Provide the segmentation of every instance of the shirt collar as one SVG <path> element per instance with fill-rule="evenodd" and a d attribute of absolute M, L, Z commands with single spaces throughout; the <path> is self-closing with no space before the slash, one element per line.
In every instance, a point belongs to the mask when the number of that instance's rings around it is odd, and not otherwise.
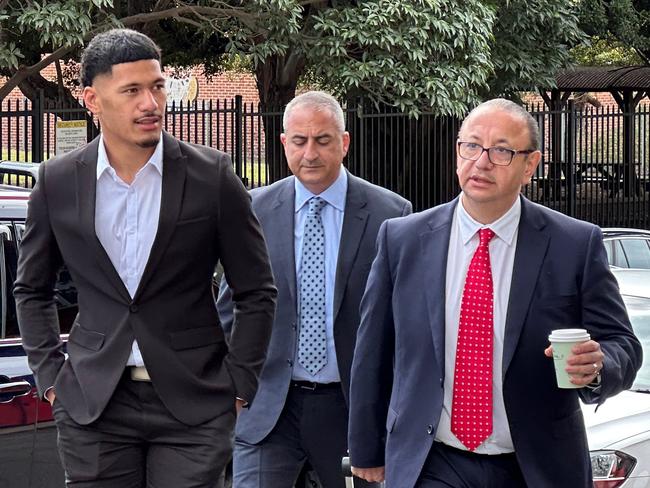
<path fill-rule="evenodd" d="M 303 185 L 298 178 L 294 178 L 295 194 L 295 212 L 298 212 L 313 196 L 318 196 L 324 200 L 330 205 L 343 212 L 345 208 L 345 202 L 347 193 L 348 179 L 346 170 L 341 165 L 339 176 L 328 188 L 318 195 L 314 194 Z"/>
<path fill-rule="evenodd" d="M 521 211 L 521 199 L 518 197 L 512 206 L 504 215 L 494 222 L 487 226 L 478 222 L 471 217 L 464 208 L 462 202 L 462 198 L 459 198 L 459 202 L 457 206 L 457 216 L 460 228 L 461 240 L 465 246 L 479 230 L 485 227 L 490 228 L 495 234 L 499 238 L 509 246 L 511 246 L 520 221 Z"/>
<path fill-rule="evenodd" d="M 96 175 L 97 181 L 104 172 L 110 169 L 110 171 L 114 172 L 114 170 L 111 166 L 108 158 L 102 135 L 100 133 L 100 138 L 98 152 Z M 162 135 L 152 155 L 143 168 L 148 165 L 154 166 L 161 176 L 162 175 L 163 155 L 163 141 Z"/>

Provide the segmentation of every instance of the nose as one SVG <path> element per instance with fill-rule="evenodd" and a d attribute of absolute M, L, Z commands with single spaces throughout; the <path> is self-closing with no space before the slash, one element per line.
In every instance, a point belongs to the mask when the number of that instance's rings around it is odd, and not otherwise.
<path fill-rule="evenodd" d="M 143 90 L 143 95 L 140 101 L 140 109 L 145 112 L 150 112 L 154 111 L 158 108 L 158 104 L 156 98 L 154 94 L 151 90 Z"/>
<path fill-rule="evenodd" d="M 318 157 L 318 153 L 316 145 L 316 141 L 309 139 L 306 144 L 305 147 L 304 158 L 309 161 L 312 161 L 317 159 Z"/>
<path fill-rule="evenodd" d="M 489 157 L 488 152 L 487 150 L 483 150 L 478 160 L 475 161 L 475 166 L 479 167 L 480 168 L 489 168 L 494 164 L 490 161 Z"/>

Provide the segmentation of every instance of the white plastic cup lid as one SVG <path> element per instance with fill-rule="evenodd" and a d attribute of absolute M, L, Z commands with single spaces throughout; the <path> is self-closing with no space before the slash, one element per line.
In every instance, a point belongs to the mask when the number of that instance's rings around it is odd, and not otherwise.
<path fill-rule="evenodd" d="M 550 342 L 579 342 L 586 341 L 590 340 L 590 334 L 584 329 L 571 328 L 573 329 L 560 329 L 552 331 L 548 338 Z"/>

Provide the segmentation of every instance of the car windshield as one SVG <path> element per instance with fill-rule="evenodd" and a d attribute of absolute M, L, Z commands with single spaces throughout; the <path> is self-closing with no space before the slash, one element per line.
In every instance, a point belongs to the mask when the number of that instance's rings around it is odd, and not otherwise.
<path fill-rule="evenodd" d="M 623 296 L 631 322 L 636 335 L 641 342 L 644 354 L 643 363 L 637 374 L 632 390 L 650 390 L 650 299 L 646 298 L 627 296 Z"/>

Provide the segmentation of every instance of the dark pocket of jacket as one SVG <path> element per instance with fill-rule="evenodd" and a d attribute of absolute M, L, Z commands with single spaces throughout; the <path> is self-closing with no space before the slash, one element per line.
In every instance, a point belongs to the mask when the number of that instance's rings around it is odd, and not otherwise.
<path fill-rule="evenodd" d="M 223 333 L 218 325 L 213 325 L 211 326 L 196 328 L 173 332 L 170 335 L 171 345 L 173 349 L 180 350 L 200 347 L 224 341 Z"/>
<path fill-rule="evenodd" d="M 68 341 L 88 349 L 95 351 L 97 351 L 101 349 L 104 343 L 105 335 L 99 332 L 87 330 L 83 328 L 77 323 L 75 323 L 72 328 L 68 337 Z"/>

